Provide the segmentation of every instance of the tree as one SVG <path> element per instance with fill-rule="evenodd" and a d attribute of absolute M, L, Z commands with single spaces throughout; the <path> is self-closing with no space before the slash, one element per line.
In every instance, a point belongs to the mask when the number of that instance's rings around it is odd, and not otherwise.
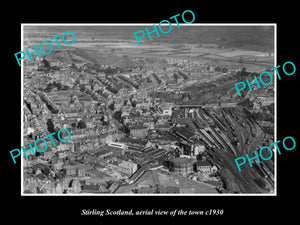
<path fill-rule="evenodd" d="M 224 67 L 222 70 L 223 73 L 225 73 L 229 70 L 228 69 Z"/>
<path fill-rule="evenodd" d="M 77 128 L 83 129 L 87 127 L 86 123 L 84 121 L 80 120 L 78 123 Z"/>
<path fill-rule="evenodd" d="M 53 133 L 54 131 L 54 125 L 51 119 L 48 119 L 47 122 L 47 128 L 50 133 Z"/>
<path fill-rule="evenodd" d="M 137 102 L 134 100 L 132 102 L 131 100 L 131 105 L 132 107 L 136 107 Z"/>
<path fill-rule="evenodd" d="M 202 161 L 202 154 L 198 154 L 196 157 L 198 161 Z"/>
<path fill-rule="evenodd" d="M 121 111 L 117 111 L 113 114 L 113 118 L 122 123 L 123 121 L 121 117 L 122 113 Z"/>
<path fill-rule="evenodd" d="M 60 83 L 56 83 L 56 86 L 58 90 L 62 90 L 62 84 Z"/>
<path fill-rule="evenodd" d="M 42 66 L 46 69 L 50 69 L 51 65 L 50 67 L 50 62 L 45 59 L 43 59 L 42 63 L 41 61 Z"/>
<path fill-rule="evenodd" d="M 221 68 L 222 67 L 219 66 L 215 67 L 215 71 L 218 72 L 222 71 L 221 70 Z"/>
<path fill-rule="evenodd" d="M 83 92 L 85 91 L 85 86 L 84 85 L 80 85 L 80 91 Z"/>
<path fill-rule="evenodd" d="M 241 71 L 242 75 L 245 73 L 246 73 L 246 68 L 244 66 Z"/>
<path fill-rule="evenodd" d="M 69 90 L 69 86 L 68 85 L 64 85 L 62 89 L 63 90 L 65 90 L 63 91 Z"/>
<path fill-rule="evenodd" d="M 74 83 L 75 85 L 79 85 L 80 83 L 80 81 L 77 77 Z"/>
<path fill-rule="evenodd" d="M 180 151 L 177 147 L 175 150 L 175 156 L 176 158 L 180 157 Z"/>
<path fill-rule="evenodd" d="M 110 110 L 111 109 L 113 112 L 115 108 L 114 106 L 114 102 L 108 106 Z"/>

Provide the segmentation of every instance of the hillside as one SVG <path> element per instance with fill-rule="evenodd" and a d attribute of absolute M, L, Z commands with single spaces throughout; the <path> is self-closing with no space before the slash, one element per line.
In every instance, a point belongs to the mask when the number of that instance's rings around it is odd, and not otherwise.
<path fill-rule="evenodd" d="M 228 47 L 237 47 L 252 50 L 266 49 L 273 50 L 274 46 L 274 28 L 271 26 L 246 26 L 242 24 L 238 26 L 191 26 L 181 26 L 181 28 L 177 28 L 174 24 L 170 33 L 166 34 L 161 34 L 160 37 L 156 37 L 154 33 L 152 36 L 153 40 L 148 43 L 162 42 L 175 43 L 187 43 L 191 44 L 212 43 L 220 45 L 225 45 Z M 45 26 L 27 27 L 24 28 L 25 38 L 34 37 L 44 37 L 53 36 L 57 34 L 61 34 L 65 31 L 70 30 L 76 35 L 77 41 L 84 40 L 94 37 L 101 38 L 118 39 L 135 41 L 134 32 L 141 30 L 145 30 L 146 27 L 150 30 L 154 29 L 152 25 L 146 26 L 61 26 L 53 26 L 43 27 Z"/>
<path fill-rule="evenodd" d="M 89 50 L 76 49 L 74 50 L 70 50 L 69 53 L 73 58 L 80 58 L 84 60 L 89 61 L 96 64 L 103 64 L 112 66 L 125 67 L 136 67 L 136 65 L 129 57 L 123 56 L 119 56 L 109 53 L 103 53 L 96 50 L 93 51 Z"/>
<path fill-rule="evenodd" d="M 144 58 L 146 59 L 142 61 L 138 63 L 138 64 L 144 68 L 149 69 L 162 69 L 167 67 L 168 66 L 168 62 L 163 58 L 157 57 L 146 57 L 148 58 Z"/>
<path fill-rule="evenodd" d="M 72 49 L 71 48 L 67 50 L 65 49 L 64 51 L 58 50 L 54 51 L 49 55 L 46 58 L 51 61 L 52 59 L 56 61 L 57 60 L 58 60 L 65 63 L 80 62 L 78 61 L 96 64 L 102 64 L 111 66 L 126 67 L 136 67 L 137 65 L 128 57 L 124 56 L 120 56 L 114 55 L 110 53 L 103 53 L 96 50 L 73 49 Z"/>
<path fill-rule="evenodd" d="M 73 62 L 83 62 L 95 64 L 113 66 L 122 68 L 135 67 L 142 67 L 148 69 L 156 69 L 160 68 L 160 69 L 168 67 L 168 62 L 164 58 L 158 57 L 146 57 L 145 59 L 141 59 L 136 62 L 132 61 L 132 59 L 126 55 L 122 56 L 117 55 L 107 52 L 103 53 L 99 51 L 95 50 L 74 49 L 70 48 L 63 51 L 59 50 L 54 50 L 50 55 L 44 56 L 47 60 L 52 61 L 59 61 L 63 63 L 69 64 Z"/>

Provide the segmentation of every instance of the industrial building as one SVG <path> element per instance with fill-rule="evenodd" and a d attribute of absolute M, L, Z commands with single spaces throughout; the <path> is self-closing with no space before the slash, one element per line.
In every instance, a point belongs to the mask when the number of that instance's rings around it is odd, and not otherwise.
<path fill-rule="evenodd" d="M 170 161 L 169 168 L 170 172 L 174 172 L 179 174 L 184 175 L 191 173 L 194 171 L 194 165 L 196 161 L 195 159 L 189 158 L 175 158 Z"/>

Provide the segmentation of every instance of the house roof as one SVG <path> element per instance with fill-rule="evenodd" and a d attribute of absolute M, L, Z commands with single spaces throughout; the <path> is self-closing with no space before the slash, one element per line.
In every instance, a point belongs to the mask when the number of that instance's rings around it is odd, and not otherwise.
<path fill-rule="evenodd" d="M 120 183 L 116 181 L 117 182 L 114 182 L 110 185 L 109 190 L 113 192 L 119 187 Z"/>
<path fill-rule="evenodd" d="M 101 172 L 94 168 L 92 168 L 86 171 L 87 172 L 93 174 L 97 176 L 102 179 L 106 177 L 110 177 L 104 173 Z"/>
<path fill-rule="evenodd" d="M 66 169 L 76 169 L 87 170 L 93 168 L 91 166 L 83 164 L 79 164 L 77 165 L 67 166 Z"/>
<path fill-rule="evenodd" d="M 130 128 L 130 130 L 137 129 L 147 129 L 147 127 L 140 125 L 132 125 Z"/>
<path fill-rule="evenodd" d="M 24 179 L 29 178 L 33 178 L 35 176 L 33 175 L 28 173 L 24 173 Z"/>
<path fill-rule="evenodd" d="M 197 166 L 211 166 L 211 164 L 207 161 L 198 161 L 197 164 Z"/>
<path fill-rule="evenodd" d="M 97 192 L 95 193 L 99 192 L 99 190 L 100 186 L 98 185 L 92 184 L 86 185 L 88 184 L 83 184 L 82 187 L 82 191 L 85 192 Z"/>
<path fill-rule="evenodd" d="M 218 187 L 217 186 L 221 185 L 220 184 L 220 181 L 210 180 L 206 180 L 202 182 Z"/>
<path fill-rule="evenodd" d="M 143 140 L 135 139 L 127 137 L 121 137 L 119 141 L 120 142 L 125 143 L 129 143 L 142 145 L 146 145 L 147 141 L 148 140 Z"/>
<path fill-rule="evenodd" d="M 97 152 L 97 154 L 98 156 L 106 154 L 110 152 L 112 152 L 112 150 L 110 149 L 104 149 L 102 150 Z"/>
<path fill-rule="evenodd" d="M 176 133 L 182 136 L 187 139 L 190 139 L 193 135 L 194 137 L 194 133 L 190 131 L 190 130 L 185 127 L 176 127 L 175 129 Z"/>
<path fill-rule="evenodd" d="M 163 110 L 169 110 L 172 106 L 172 104 L 164 102 L 160 104 L 159 103 L 159 107 Z"/>
<path fill-rule="evenodd" d="M 153 128 L 158 129 L 170 128 L 170 125 L 165 123 L 161 124 L 157 124 L 153 126 L 155 127 Z"/>
<path fill-rule="evenodd" d="M 38 173 L 40 174 L 35 175 L 35 178 L 37 178 L 41 180 L 43 180 L 47 178 L 48 177 L 44 174 L 42 173 Z"/>

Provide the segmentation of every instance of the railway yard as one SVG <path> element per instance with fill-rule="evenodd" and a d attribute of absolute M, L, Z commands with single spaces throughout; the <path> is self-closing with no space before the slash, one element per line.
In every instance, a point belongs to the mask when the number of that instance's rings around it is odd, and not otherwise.
<path fill-rule="evenodd" d="M 235 158 L 247 155 L 253 157 L 253 151 L 274 142 L 274 101 L 274 84 L 269 85 L 254 92 L 243 92 L 242 96 L 238 96 L 234 86 L 236 82 L 251 78 L 255 74 L 273 67 L 274 54 L 271 47 L 266 49 L 256 46 L 255 51 L 243 46 L 232 48 L 222 44 L 214 45 L 193 43 L 179 45 L 160 42 L 143 43 L 143 47 L 139 48 L 130 41 L 116 38 L 108 40 L 96 35 L 94 39 L 83 38 L 79 33 L 77 42 L 63 51 L 53 50 L 52 54 L 42 59 L 36 59 L 32 62 L 24 61 L 24 138 L 29 142 L 56 129 L 63 127 L 70 129 L 72 139 L 69 146 L 61 146 L 57 152 L 47 152 L 38 156 L 30 156 L 24 167 L 27 191 L 47 193 L 124 193 L 213 194 L 273 194 L 275 189 L 276 158 L 258 163 L 253 160 L 253 166 L 245 165 L 240 173 L 235 163 Z M 51 172 L 38 176 L 34 170 L 42 165 Z M 55 179 L 48 174 L 56 174 Z"/>

